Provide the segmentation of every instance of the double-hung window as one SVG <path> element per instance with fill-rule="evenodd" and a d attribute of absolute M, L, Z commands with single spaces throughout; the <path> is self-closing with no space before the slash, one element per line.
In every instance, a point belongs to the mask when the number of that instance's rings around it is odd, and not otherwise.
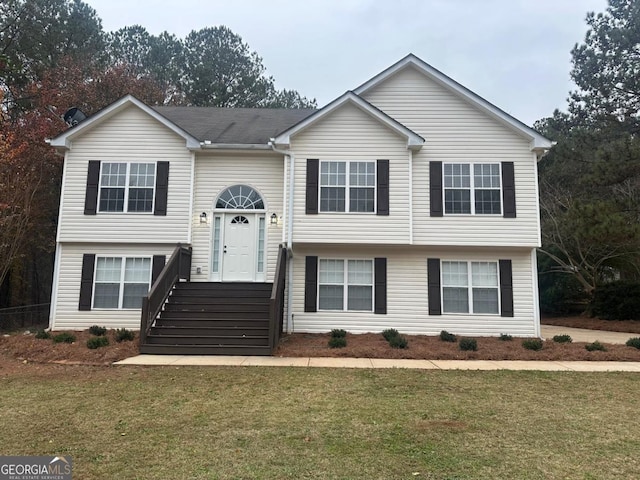
<path fill-rule="evenodd" d="M 499 314 L 499 278 L 497 262 L 442 261 L 442 285 L 443 313 Z"/>
<path fill-rule="evenodd" d="M 499 163 L 477 163 L 473 164 L 461 163 L 445 163 L 443 168 L 444 182 L 444 214 L 493 214 L 498 215 L 502 214 L 501 197 L 501 176 Z"/>
<path fill-rule="evenodd" d="M 145 257 L 96 257 L 93 303 L 93 308 L 120 309 L 140 308 L 142 304 L 142 299 L 149 291 L 151 279 L 151 258 Z"/>
<path fill-rule="evenodd" d="M 376 184 L 376 163 L 372 161 L 322 161 L 320 165 L 320 212 L 360 212 L 371 213 L 375 212 Z"/>
<path fill-rule="evenodd" d="M 156 163 L 101 162 L 101 168 L 99 190 L 99 212 L 153 212 L 156 167 Z"/>
<path fill-rule="evenodd" d="M 319 263 L 318 294 L 318 310 L 340 310 L 373 311 L 373 260 L 365 260 L 321 259 Z"/>

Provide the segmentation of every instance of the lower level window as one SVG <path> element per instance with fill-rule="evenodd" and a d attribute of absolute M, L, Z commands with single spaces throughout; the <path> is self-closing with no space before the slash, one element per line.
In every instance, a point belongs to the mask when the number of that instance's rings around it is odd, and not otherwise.
<path fill-rule="evenodd" d="M 499 314 L 499 287 L 498 266 L 497 262 L 442 261 L 442 287 L 443 313 L 450 313 Z"/>
<path fill-rule="evenodd" d="M 319 310 L 339 310 L 372 311 L 373 307 L 373 260 L 366 260 L 320 259 L 319 264 L 319 306 Z"/>
<path fill-rule="evenodd" d="M 151 258 L 139 257 L 97 257 L 94 287 L 93 308 L 115 308 L 129 309 L 140 308 L 142 304 L 142 297 L 148 293 L 150 287 L 151 273 Z"/>

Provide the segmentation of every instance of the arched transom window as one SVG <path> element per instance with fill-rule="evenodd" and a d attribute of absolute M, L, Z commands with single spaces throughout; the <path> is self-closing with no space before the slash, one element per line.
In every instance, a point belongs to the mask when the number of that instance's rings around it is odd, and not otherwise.
<path fill-rule="evenodd" d="M 263 210 L 265 208 L 263 200 L 259 193 L 252 188 L 246 185 L 235 185 L 224 190 L 220 195 L 216 203 L 216 208 L 225 209 Z"/>

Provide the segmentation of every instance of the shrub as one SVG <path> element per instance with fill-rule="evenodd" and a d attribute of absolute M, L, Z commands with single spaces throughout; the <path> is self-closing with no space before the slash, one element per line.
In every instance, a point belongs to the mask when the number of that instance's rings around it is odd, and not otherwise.
<path fill-rule="evenodd" d="M 523 340 L 522 345 L 525 349 L 536 351 L 542 350 L 543 346 L 543 341 L 539 339 L 535 338 L 530 338 L 532 339 L 527 339 Z"/>
<path fill-rule="evenodd" d="M 640 349 L 640 337 L 635 337 L 627 340 L 626 345 L 626 346 L 633 347 L 639 349 Z"/>
<path fill-rule="evenodd" d="M 89 333 L 96 336 L 104 336 L 108 330 L 104 327 L 103 327 L 96 325 L 94 325 L 89 328 Z"/>
<path fill-rule="evenodd" d="M 88 340 L 87 341 L 87 347 L 90 349 L 95 349 L 109 345 L 109 341 L 107 337 L 105 336 L 99 336 L 97 337 L 93 337 Z"/>
<path fill-rule="evenodd" d="M 501 334 L 500 333 L 499 340 L 504 341 L 512 341 L 514 337 L 508 334 Z"/>
<path fill-rule="evenodd" d="M 76 339 L 75 335 L 72 334 L 67 332 L 63 332 L 61 333 L 53 336 L 52 338 L 54 343 L 73 343 L 77 340 Z"/>
<path fill-rule="evenodd" d="M 136 334 L 132 331 L 123 328 L 121 329 L 117 329 L 115 333 L 116 333 L 116 340 L 118 343 L 124 341 L 130 341 L 134 340 Z"/>
<path fill-rule="evenodd" d="M 459 346 L 460 350 L 465 351 L 477 351 L 477 340 L 472 338 L 464 338 L 459 340 Z"/>
<path fill-rule="evenodd" d="M 452 343 L 457 341 L 457 337 L 455 335 L 448 332 L 444 330 L 442 330 L 440 334 L 440 339 L 443 341 L 448 342 L 452 342 Z"/>
<path fill-rule="evenodd" d="M 51 334 L 48 332 L 44 330 L 38 330 L 34 337 L 37 339 L 49 339 L 51 338 Z"/>
<path fill-rule="evenodd" d="M 328 346 L 331 348 L 341 348 L 346 347 L 347 343 L 346 337 L 332 337 L 329 339 Z"/>
<path fill-rule="evenodd" d="M 346 337 L 347 333 L 344 329 L 334 329 L 330 331 L 332 339 L 333 338 L 342 338 Z"/>
<path fill-rule="evenodd" d="M 640 319 L 640 283 L 636 283 L 617 281 L 597 287 L 594 293 L 591 305 L 591 310 L 592 314 L 606 320 L 617 320 Z"/>
<path fill-rule="evenodd" d="M 402 349 L 406 349 L 408 346 L 408 341 L 406 337 L 400 335 L 396 335 L 388 340 L 389 344 L 391 348 Z"/>
<path fill-rule="evenodd" d="M 572 343 L 572 339 L 570 335 L 564 334 L 562 335 L 556 335 L 553 337 L 553 341 L 557 343 Z"/>
<path fill-rule="evenodd" d="M 393 338 L 399 336 L 399 334 L 398 330 L 392 328 L 388 329 L 387 329 L 382 332 L 382 336 L 386 339 L 385 340 L 389 341 Z"/>
<path fill-rule="evenodd" d="M 597 341 L 594 342 L 589 344 L 585 344 L 585 349 L 591 352 L 592 351 L 607 351 L 606 347 L 604 345 Z"/>

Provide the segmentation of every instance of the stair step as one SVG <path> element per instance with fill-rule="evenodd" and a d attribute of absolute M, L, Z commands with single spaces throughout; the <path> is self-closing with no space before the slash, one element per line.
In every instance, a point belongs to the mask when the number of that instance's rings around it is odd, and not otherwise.
<path fill-rule="evenodd" d="M 203 345 L 159 345 L 145 344 L 140 346 L 140 353 L 147 354 L 189 355 L 240 355 L 271 356 L 271 351 L 268 346 L 225 346 Z"/>
<path fill-rule="evenodd" d="M 174 291 L 199 291 L 197 290 L 210 291 L 230 292 L 237 291 L 268 292 L 272 292 L 273 284 L 271 283 L 261 283 L 239 282 L 226 283 L 206 282 L 182 282 L 175 285 Z"/>
<path fill-rule="evenodd" d="M 204 337 L 211 336 L 222 337 L 233 336 L 268 336 L 269 330 L 268 325 L 261 327 L 251 327 L 227 326 L 223 327 L 217 326 L 184 326 L 183 325 L 164 325 L 151 327 L 150 335 L 167 336 L 175 335 L 186 336 L 200 336 Z"/>
<path fill-rule="evenodd" d="M 215 318 L 210 316 L 198 318 L 191 315 L 182 317 L 178 316 L 169 318 L 162 316 L 155 322 L 155 326 L 166 326 L 189 327 L 205 328 L 209 327 L 214 328 L 269 328 L 269 318 L 233 318 L 223 317 Z"/>
<path fill-rule="evenodd" d="M 252 312 L 266 314 L 268 315 L 269 309 L 269 305 L 253 304 L 218 304 L 192 303 L 184 304 L 168 302 L 164 307 L 164 311 L 171 312 L 193 312 L 230 313 L 250 313 Z"/>
<path fill-rule="evenodd" d="M 269 298 L 264 298 L 252 296 L 239 298 L 240 297 L 217 296 L 198 296 L 186 295 L 182 295 L 171 295 L 168 299 L 168 303 L 173 304 L 200 304 L 215 305 L 219 304 L 224 305 L 243 305 L 247 304 L 269 306 Z"/>
<path fill-rule="evenodd" d="M 240 345 L 249 346 L 268 346 L 269 340 L 268 335 L 260 336 L 207 336 L 171 335 L 148 335 L 146 343 L 150 344 L 173 345 L 196 345 L 219 346 L 236 346 Z"/>

